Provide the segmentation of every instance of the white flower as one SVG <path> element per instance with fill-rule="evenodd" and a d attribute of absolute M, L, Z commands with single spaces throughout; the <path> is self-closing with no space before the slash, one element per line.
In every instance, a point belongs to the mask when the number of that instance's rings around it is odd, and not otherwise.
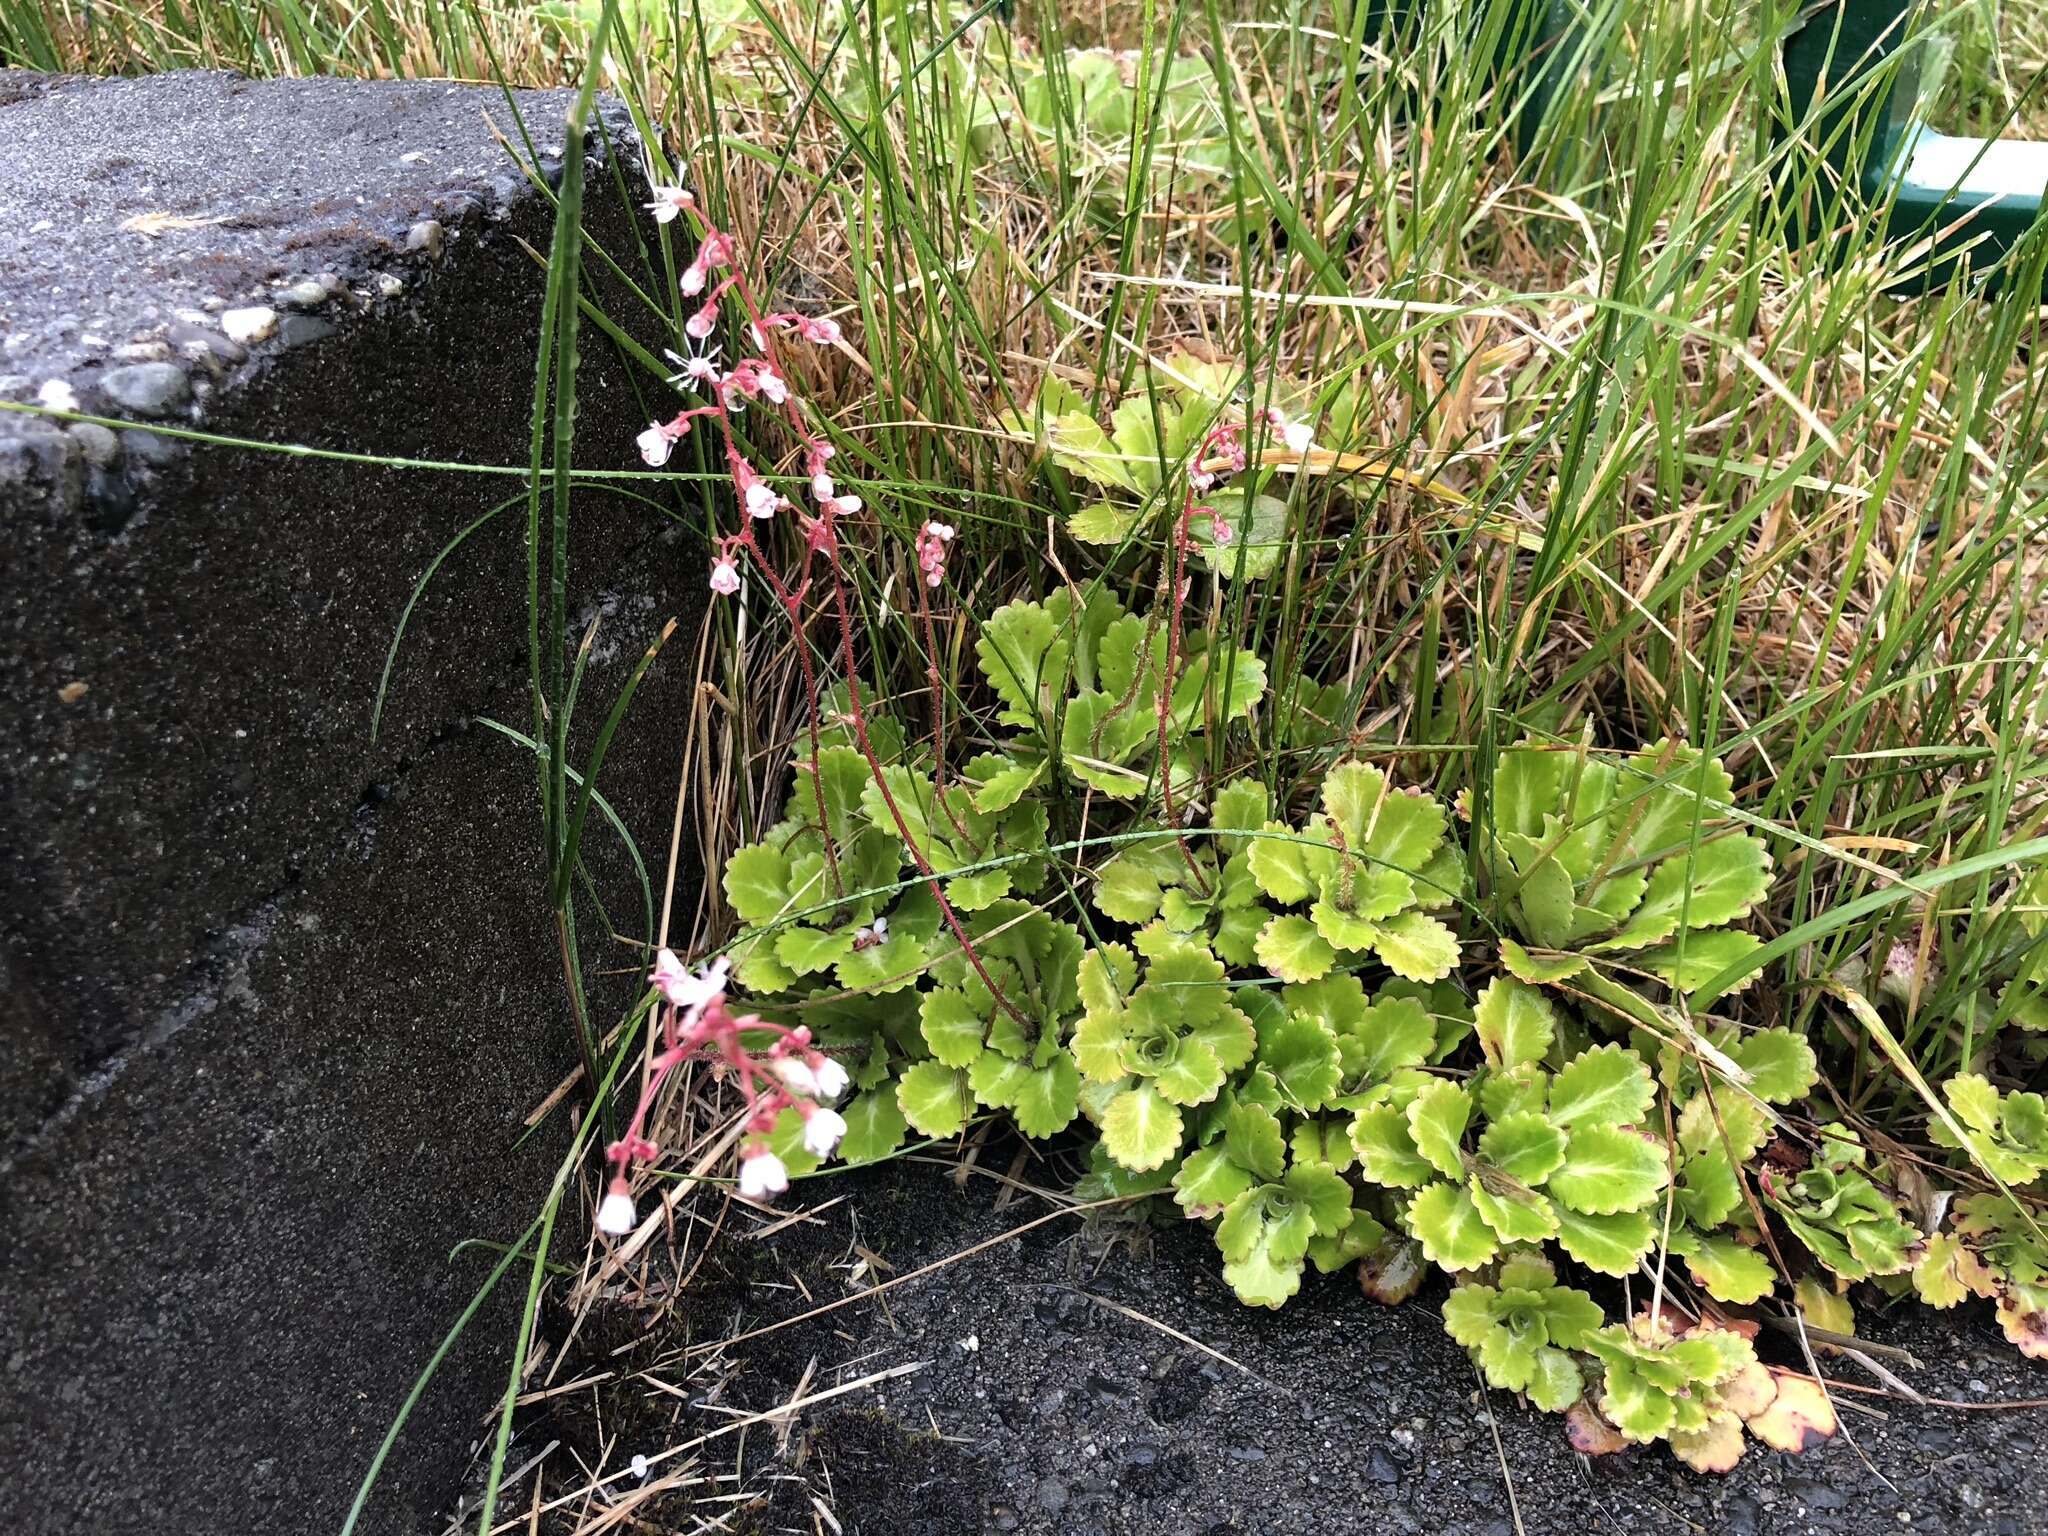
<path fill-rule="evenodd" d="M 732 595 L 738 592 L 741 584 L 738 571 L 733 561 L 725 557 L 713 562 L 709 585 L 712 591 L 720 595 Z"/>
<path fill-rule="evenodd" d="M 792 1092 L 805 1097 L 811 1097 L 817 1094 L 818 1086 L 811 1067 L 800 1058 L 792 1056 L 775 1057 L 771 1063 L 772 1070 Z"/>
<path fill-rule="evenodd" d="M 1312 446 L 1312 432 L 1308 423 L 1301 421 L 1291 421 L 1278 409 L 1269 412 L 1271 423 L 1289 450 L 1298 454 L 1306 452 Z"/>
<path fill-rule="evenodd" d="M 773 368 L 764 365 L 757 369 L 756 376 L 760 394 L 774 404 L 779 405 L 784 404 L 788 398 L 787 384 Z"/>
<path fill-rule="evenodd" d="M 877 937 L 886 936 L 888 929 L 888 920 L 886 916 L 877 916 L 872 926 L 872 930 Z"/>
<path fill-rule="evenodd" d="M 831 502 L 837 495 L 835 483 L 829 474 L 821 471 L 812 476 L 810 483 L 811 492 L 819 503 Z"/>
<path fill-rule="evenodd" d="M 772 487 L 761 481 L 754 481 L 747 486 L 745 492 L 745 506 L 750 515 L 758 519 L 766 519 L 772 517 L 781 499 Z"/>
<path fill-rule="evenodd" d="M 860 510 L 864 503 L 860 497 L 849 493 L 830 498 L 822 504 L 840 514 L 851 514 Z"/>
<path fill-rule="evenodd" d="M 649 427 L 637 436 L 636 443 L 643 461 L 650 467 L 662 467 L 672 454 L 673 443 L 660 423 L 650 423 Z"/>
<path fill-rule="evenodd" d="M 844 1118 L 829 1108 L 816 1108 L 804 1122 L 803 1143 L 806 1150 L 819 1158 L 829 1157 L 837 1147 L 848 1129 Z"/>
<path fill-rule="evenodd" d="M 632 1476 L 643 1481 L 649 1473 L 649 1463 L 647 1457 L 642 1454 L 637 1454 L 631 1458 L 629 1469 Z"/>
<path fill-rule="evenodd" d="M 742 1158 L 739 1181 L 739 1193 L 744 1198 L 758 1200 L 783 1192 L 788 1188 L 788 1174 L 782 1160 L 763 1146 L 749 1152 Z"/>
<path fill-rule="evenodd" d="M 629 1186 L 623 1178 L 613 1178 L 597 1212 L 596 1224 L 599 1231 L 611 1236 L 620 1236 L 630 1233 L 636 1225 L 637 1215 Z"/>
<path fill-rule="evenodd" d="M 701 1008 L 725 992 L 731 963 L 722 955 L 699 973 L 691 974 L 671 950 L 662 949 L 658 954 L 652 980 L 670 1004 L 687 1009 Z"/>
<path fill-rule="evenodd" d="M 688 190 L 680 187 L 668 187 L 656 186 L 652 188 L 653 200 L 644 205 L 653 215 L 657 223 L 666 225 L 671 222 L 684 210 L 694 206 L 694 197 Z"/>
<path fill-rule="evenodd" d="M 845 1068 L 837 1061 L 828 1057 L 822 1057 L 812 1071 L 817 1097 L 824 1100 L 835 1100 L 846 1091 L 850 1081 Z"/>
<path fill-rule="evenodd" d="M 54 378 L 43 382 L 38 391 L 38 402 L 50 410 L 76 413 L 80 410 L 80 402 L 70 384 L 62 378 Z"/>

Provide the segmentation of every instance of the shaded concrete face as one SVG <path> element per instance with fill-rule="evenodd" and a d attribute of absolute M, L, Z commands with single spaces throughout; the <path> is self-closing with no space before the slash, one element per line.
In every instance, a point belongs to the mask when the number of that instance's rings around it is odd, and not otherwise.
<path fill-rule="evenodd" d="M 475 715 L 528 727 L 523 502 L 482 526 L 450 557 L 414 613 L 375 744 L 368 723 L 386 648 L 415 582 L 453 536 L 521 489 L 519 479 L 341 464 L 0 418 L 0 699 L 0 1398 L 12 1527 L 39 1533 L 334 1528 L 413 1377 L 489 1267 L 490 1254 L 448 1255 L 463 1238 L 512 1239 L 535 1213 L 564 1141 L 560 1119 L 521 1145 L 522 1120 L 576 1059 L 541 874 L 534 762 Z M 0 170 L 0 398 L 31 399 L 55 378 L 92 411 L 231 436 L 411 458 L 522 465 L 543 278 L 519 240 L 544 250 L 552 211 L 490 138 L 486 116 L 519 141 L 502 95 L 437 85 L 243 81 L 219 75 L 56 83 L 0 71 L 0 142 L 29 147 Z M 703 560 L 640 505 L 593 492 L 577 496 L 571 627 L 605 616 L 582 698 L 598 717 L 665 618 L 693 619 Z M 509 1307 L 487 1312 L 414 1419 L 365 1530 L 433 1529 L 504 1372 Z M 600 784 L 659 866 L 674 792 L 682 668 L 653 673 Z M 578 462 L 628 467 L 645 411 L 608 344 L 585 328 Z M 639 931 L 640 892 L 615 838 L 593 818 L 594 873 L 619 927 Z M 593 159 L 591 233 L 623 256 L 635 238 L 608 166 Z M 565 97 L 520 102 L 542 151 L 558 145 Z M 149 235 L 120 228 L 147 213 L 184 221 Z"/>

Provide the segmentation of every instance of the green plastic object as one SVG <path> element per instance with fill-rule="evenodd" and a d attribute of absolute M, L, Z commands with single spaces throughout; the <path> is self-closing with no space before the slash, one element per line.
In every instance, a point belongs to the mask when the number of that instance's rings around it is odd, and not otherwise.
<path fill-rule="evenodd" d="M 1796 161 L 1784 177 L 1812 200 L 1801 227 L 1809 238 L 1820 238 L 1853 212 L 1844 199 L 1885 212 L 1887 237 L 1896 242 L 1931 242 L 1930 259 L 1916 264 L 1910 282 L 1922 288 L 1944 285 L 1962 259 L 1978 272 L 1992 268 L 2040 222 L 2048 183 L 2048 143 L 2011 139 L 1979 139 L 1940 134 L 1920 120 L 1924 50 L 1914 39 L 1914 0 L 1828 0 L 1807 12 L 1783 41 L 1782 56 L 1794 118 L 1806 143 L 1822 148 L 1834 175 L 1818 179 Z"/>

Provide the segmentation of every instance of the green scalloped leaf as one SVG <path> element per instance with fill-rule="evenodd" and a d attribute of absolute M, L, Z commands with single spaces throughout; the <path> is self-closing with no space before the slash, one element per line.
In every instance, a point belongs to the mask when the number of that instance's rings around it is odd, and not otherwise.
<path fill-rule="evenodd" d="M 1144 1172 L 1164 1166 L 1180 1148 L 1184 1124 L 1181 1111 L 1149 1084 L 1140 1084 L 1122 1093 L 1105 1111 L 1101 1122 L 1102 1142 L 1113 1159 L 1130 1172 Z"/>
<path fill-rule="evenodd" d="M 1780 1026 L 1745 1033 L 1724 1044 L 1727 1054 L 1750 1075 L 1749 1090 L 1769 1104 L 1788 1104 L 1804 1099 L 1818 1080 L 1817 1060 L 1812 1045 L 1802 1036 Z"/>
<path fill-rule="evenodd" d="M 884 1086 L 857 1095 L 840 1111 L 848 1127 L 838 1149 L 838 1156 L 847 1164 L 856 1166 L 877 1161 L 893 1153 L 901 1144 L 908 1130 L 908 1122 L 897 1101 L 897 1096 L 892 1086 Z"/>
<path fill-rule="evenodd" d="M 1419 910 L 1407 910 L 1377 923 L 1377 935 L 1370 946 L 1394 974 L 1410 981 L 1430 983 L 1447 978 L 1456 967 L 1461 952 L 1454 932 L 1439 920 Z"/>
<path fill-rule="evenodd" d="M 1538 1243 L 1554 1235 L 1557 1230 L 1557 1219 L 1552 1204 L 1534 1191 L 1501 1180 L 1489 1185 L 1482 1173 L 1475 1173 L 1468 1182 L 1468 1193 L 1482 1218 L 1504 1243 Z"/>
<path fill-rule="evenodd" d="M 1575 976 L 1586 969 L 1590 962 L 1583 954 L 1545 952 L 1539 955 L 1530 951 L 1512 939 L 1503 938 L 1500 943 L 1500 956 L 1507 971 L 1521 981 L 1534 985 L 1552 985 Z"/>
<path fill-rule="evenodd" d="M 1044 606 L 1036 602 L 1015 601 L 998 609 L 983 621 L 975 649 L 983 675 L 1005 706 L 999 713 L 999 720 L 1031 730 L 1041 725 L 1041 683 L 1060 684 L 1068 645 L 1059 636 L 1059 626 Z"/>
<path fill-rule="evenodd" d="M 930 1053 L 944 1066 L 957 1069 L 970 1067 L 983 1055 L 988 1022 L 969 1002 L 965 995 L 949 988 L 939 988 L 925 994 L 920 1003 L 920 1032 Z"/>
<path fill-rule="evenodd" d="M 1264 1105 L 1241 1100 L 1232 1105 L 1224 1116 L 1224 1146 L 1234 1162 L 1266 1181 L 1279 1180 L 1284 1167 L 1285 1141 L 1277 1113 Z"/>
<path fill-rule="evenodd" d="M 1302 1257 L 1286 1260 L 1278 1259 L 1268 1248 L 1256 1246 L 1240 1260 L 1227 1260 L 1223 1267 L 1224 1278 L 1242 1304 L 1277 1309 L 1299 1291 L 1306 1263 Z"/>
<path fill-rule="evenodd" d="M 1766 1255 L 1728 1236 L 1716 1234 L 1701 1237 L 1684 1257 L 1691 1278 L 1718 1301 L 1743 1305 L 1753 1304 L 1772 1292 L 1778 1275 Z"/>
<path fill-rule="evenodd" d="M 1209 715 L 1213 710 L 1217 726 L 1245 718 L 1265 695 L 1267 674 L 1264 661 L 1251 651 L 1227 647 L 1227 661 L 1219 668 L 1211 651 L 1193 654 L 1172 693 L 1170 722 L 1181 733 L 1205 729 L 1210 724 Z"/>
<path fill-rule="evenodd" d="M 1415 1149 L 1444 1176 L 1459 1180 L 1465 1175 L 1461 1142 L 1472 1117 L 1472 1097 L 1463 1085 L 1443 1079 L 1432 1079 L 1421 1087 L 1407 1108 L 1407 1124 Z"/>
<path fill-rule="evenodd" d="M 1554 1204 L 1559 1223 L 1557 1240 L 1571 1257 L 1592 1271 L 1614 1277 L 1630 1275 L 1654 1242 L 1656 1230 L 1649 1213 L 1641 1211 L 1606 1215 L 1588 1215 Z"/>
<path fill-rule="evenodd" d="M 1275 1024 L 1258 1042 L 1258 1061 L 1271 1072 L 1282 1095 L 1294 1109 L 1305 1112 L 1324 1106 L 1336 1092 L 1340 1082 L 1340 1055 L 1337 1041 L 1330 1029 L 1319 1020 L 1306 1014 L 1295 1014 Z"/>
<path fill-rule="evenodd" d="M 1526 1389 L 1530 1400 L 1543 1410 L 1556 1413 L 1564 1412 L 1582 1397 L 1585 1389 L 1584 1377 L 1577 1363 L 1561 1349 L 1547 1347 L 1536 1350 L 1534 1365 Z"/>
<path fill-rule="evenodd" d="M 1563 1131 L 1539 1113 L 1519 1112 L 1496 1118 L 1482 1134 L 1478 1142 L 1478 1154 L 1486 1163 L 1517 1182 L 1532 1187 L 1542 1184 L 1566 1159 L 1566 1137 Z"/>
<path fill-rule="evenodd" d="M 1432 1058 L 1437 1041 L 1437 1022 L 1422 999 L 1410 996 L 1390 995 L 1384 989 L 1365 1009 L 1347 1033 L 1359 1045 L 1355 1059 L 1347 1058 L 1347 1066 L 1356 1072 L 1361 1082 L 1381 1082 L 1399 1069 L 1424 1065 Z"/>
<path fill-rule="evenodd" d="M 1365 1176 L 1374 1183 L 1394 1188 L 1418 1188 L 1438 1177 L 1434 1165 L 1417 1150 L 1403 1111 L 1388 1103 L 1360 1110 L 1354 1121 L 1349 1135 Z"/>
<path fill-rule="evenodd" d="M 1620 1044 L 1607 1044 L 1585 1051 L 1557 1071 L 1549 1093 L 1549 1118 L 1558 1126 L 1631 1124 L 1643 1119 L 1655 1097 L 1655 1083 L 1648 1066 L 1635 1052 Z"/>
<path fill-rule="evenodd" d="M 1319 889 L 1322 870 L 1334 859 L 1327 845 L 1304 837 L 1280 821 L 1268 821 L 1261 830 L 1265 835 L 1252 838 L 1247 853 L 1249 868 L 1263 893 L 1285 906 L 1308 900 Z"/>
<path fill-rule="evenodd" d="M 923 1061 L 909 1067 L 897 1084 L 897 1103 L 910 1125 L 927 1137 L 942 1138 L 958 1134 L 973 1113 L 974 1102 L 967 1074 L 936 1061 Z"/>
<path fill-rule="evenodd" d="M 851 928 L 829 932 L 799 926 L 782 929 L 776 936 L 775 945 L 777 959 L 799 977 L 833 968 L 841 960 L 853 953 L 856 933 Z"/>
<path fill-rule="evenodd" d="M 1474 1004 L 1475 1030 L 1488 1064 L 1503 1071 L 1543 1061 L 1555 1036 L 1555 1016 L 1549 1001 L 1540 991 L 1510 975 L 1495 977 L 1479 994 Z"/>
<path fill-rule="evenodd" d="M 1149 1073 L 1153 1084 L 1164 1097 L 1184 1107 L 1192 1107 L 1208 1102 L 1221 1090 L 1226 1078 L 1226 1070 L 1209 1047 L 1197 1039 L 1185 1038 L 1178 1042 L 1171 1057 Z"/>
<path fill-rule="evenodd" d="M 1638 948 L 1663 941 L 1677 933 L 1682 920 L 1691 929 L 1712 929 L 1747 916 L 1768 890 L 1771 868 L 1770 856 L 1762 841 L 1744 833 L 1703 840 L 1691 868 L 1684 853 L 1663 860 L 1651 873 L 1642 899 L 1622 930 L 1590 947 L 1598 949 Z"/>
<path fill-rule="evenodd" d="M 1306 917 L 1291 914 L 1274 918 L 1264 926 L 1255 942 L 1256 957 L 1269 973 L 1285 982 L 1298 983 L 1313 981 L 1327 975 L 1336 963 L 1337 952 Z"/>
<path fill-rule="evenodd" d="M 728 904 L 741 920 L 750 925 L 764 924 L 781 916 L 792 900 L 789 889 L 790 867 L 788 858 L 776 848 L 764 842 L 740 847 L 728 859 L 724 873 L 723 886 Z"/>
<path fill-rule="evenodd" d="M 1239 779 L 1218 789 L 1211 799 L 1209 825 L 1219 833 L 1235 832 L 1245 834 L 1257 831 L 1266 825 L 1270 812 L 1270 800 L 1265 786 L 1254 779 Z M 1251 840 L 1247 835 L 1222 835 L 1215 838 L 1223 857 L 1233 857 L 1245 849 Z"/>
<path fill-rule="evenodd" d="M 1132 951 L 1123 944 L 1111 942 L 1092 947 L 1080 962 L 1078 977 L 1078 994 L 1081 1005 L 1089 1014 L 1120 1013 L 1138 984 L 1138 963 Z"/>
<path fill-rule="evenodd" d="M 1489 1261 L 1499 1250 L 1499 1241 L 1462 1184 L 1436 1183 L 1424 1188 L 1410 1203 L 1407 1222 L 1429 1260 L 1449 1272 L 1472 1270 Z"/>
<path fill-rule="evenodd" d="M 1569 1131 L 1566 1159 L 1551 1176 L 1546 1186 L 1557 1201 L 1582 1214 L 1605 1215 L 1638 1210 L 1652 1202 L 1669 1181 L 1668 1149 L 1631 1131 L 1617 1126 L 1581 1124 Z"/>
<path fill-rule="evenodd" d="M 1724 969 L 1746 959 L 1761 948 L 1762 940 L 1746 930 L 1714 930 L 1699 932 L 1689 931 L 1681 945 L 1676 942 L 1627 956 L 1627 963 L 1656 975 L 1681 992 L 1692 993 Z"/>
<path fill-rule="evenodd" d="M 1081 1080 L 1079 1070 L 1072 1058 L 1064 1052 L 1056 1052 L 1044 1067 L 1032 1069 L 1018 1065 L 1022 1080 L 1009 1107 L 1014 1121 L 1024 1134 L 1035 1139 L 1045 1139 L 1058 1133 L 1072 1123 L 1078 1113 Z"/>
<path fill-rule="evenodd" d="M 1181 1162 L 1173 1180 L 1176 1201 L 1191 1217 L 1204 1218 L 1215 1216 L 1253 1185 L 1253 1174 L 1233 1160 L 1225 1146 L 1213 1143 L 1189 1153 Z"/>

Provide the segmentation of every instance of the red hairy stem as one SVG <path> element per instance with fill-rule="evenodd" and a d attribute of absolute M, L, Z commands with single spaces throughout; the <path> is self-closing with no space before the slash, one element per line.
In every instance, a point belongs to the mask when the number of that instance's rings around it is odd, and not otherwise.
<path fill-rule="evenodd" d="M 850 615 L 843 582 L 835 558 L 830 570 L 840 630 L 843 664 L 848 680 L 851 720 L 862 752 L 868 762 L 883 799 L 915 863 L 937 901 L 944 918 L 974 970 L 995 1001 L 1031 1037 L 1038 1028 L 1009 1001 L 987 969 L 944 892 L 924 852 L 917 845 L 888 785 L 869 741 L 855 668 Z"/>

